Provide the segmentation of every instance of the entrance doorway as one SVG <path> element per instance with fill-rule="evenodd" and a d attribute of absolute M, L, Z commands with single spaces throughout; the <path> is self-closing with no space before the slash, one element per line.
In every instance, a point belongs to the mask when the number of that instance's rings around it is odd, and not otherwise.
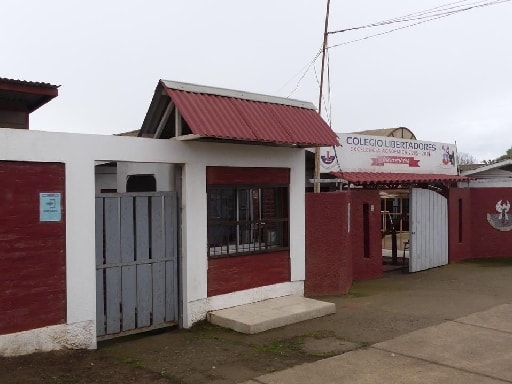
<path fill-rule="evenodd" d="M 403 267 L 408 260 L 409 250 L 408 252 L 409 238 L 409 217 L 410 213 L 409 196 L 409 189 L 397 189 L 391 190 L 380 191 L 381 203 L 381 236 L 383 263 L 384 270 L 395 269 L 399 267 Z"/>
<path fill-rule="evenodd" d="M 401 268 L 410 272 L 415 272 L 448 264 L 448 226 L 447 199 L 439 193 L 429 189 L 412 188 L 410 189 L 402 189 L 381 191 L 381 226 L 383 265 L 384 271 Z"/>

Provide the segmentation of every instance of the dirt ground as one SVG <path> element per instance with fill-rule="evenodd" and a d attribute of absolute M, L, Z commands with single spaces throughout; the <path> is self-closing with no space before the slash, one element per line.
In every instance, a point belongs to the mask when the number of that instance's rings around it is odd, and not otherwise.
<path fill-rule="evenodd" d="M 0 358 L 0 384 L 19 383 L 179 383 L 194 384 L 207 383 L 226 384 L 242 382 L 263 374 L 342 353 L 393 338 L 399 335 L 512 301 L 512 258 L 492 261 L 472 261 L 412 274 L 403 273 L 399 271 L 389 272 L 381 279 L 355 283 L 349 295 L 338 297 L 323 297 L 318 299 L 334 302 L 337 308 L 336 314 L 272 330 L 256 335 L 244 335 L 204 323 L 199 324 L 189 330 L 170 329 L 159 333 L 139 335 L 101 343 L 96 351 L 61 351 L 11 358 Z"/>

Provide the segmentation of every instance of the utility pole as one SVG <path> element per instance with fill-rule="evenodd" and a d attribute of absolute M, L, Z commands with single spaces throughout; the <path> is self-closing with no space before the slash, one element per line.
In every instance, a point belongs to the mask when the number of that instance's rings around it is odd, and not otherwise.
<path fill-rule="evenodd" d="M 329 18 L 330 0 L 327 0 L 326 14 L 325 18 L 324 31 L 322 51 L 321 74 L 320 81 L 319 100 L 318 105 L 318 112 L 321 117 L 322 105 L 324 76 L 325 60 L 327 47 Z M 320 182 L 319 184 L 320 176 L 320 148 L 316 146 L 315 151 L 315 163 L 314 180 L 315 178 L 314 187 L 314 192 L 319 194 L 320 190 Z"/>

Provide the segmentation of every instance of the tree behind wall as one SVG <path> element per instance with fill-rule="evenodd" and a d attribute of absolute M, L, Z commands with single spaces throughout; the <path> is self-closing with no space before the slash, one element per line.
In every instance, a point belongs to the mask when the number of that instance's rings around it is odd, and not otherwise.
<path fill-rule="evenodd" d="M 476 158 L 472 155 L 468 153 L 464 152 L 458 152 L 457 155 L 457 163 L 460 167 L 460 165 L 465 165 L 474 164 L 478 163 Z"/>
<path fill-rule="evenodd" d="M 483 163 L 486 164 L 492 164 L 510 159 L 512 159 L 512 147 L 508 148 L 510 149 L 507 149 L 506 153 L 493 160 L 484 160 Z"/>

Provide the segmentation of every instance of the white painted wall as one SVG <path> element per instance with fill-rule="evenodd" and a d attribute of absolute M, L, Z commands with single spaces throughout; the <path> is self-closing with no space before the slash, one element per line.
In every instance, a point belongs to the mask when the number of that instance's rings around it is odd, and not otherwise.
<path fill-rule="evenodd" d="M 129 176 L 134 175 L 145 175 L 152 174 L 155 178 L 157 191 L 175 191 L 175 165 L 171 164 L 153 163 L 143 163 L 123 162 L 119 162 L 117 166 L 118 171 L 117 184 L 117 189 L 120 194 L 126 192 L 126 184 Z"/>
<path fill-rule="evenodd" d="M 508 178 L 502 178 L 500 179 L 481 179 L 471 180 L 468 182 L 462 182 L 458 183 L 458 188 L 508 188 L 512 187 L 512 179 Z"/>
<path fill-rule="evenodd" d="M 303 294 L 303 282 L 305 275 L 305 251 L 304 150 L 298 149 L 260 146 L 211 143 L 184 142 L 117 136 L 104 136 L 45 132 L 9 129 L 0 129 L 0 160 L 51 162 L 61 162 L 66 164 L 66 240 L 67 324 L 59 326 L 57 330 L 45 328 L 17 334 L 0 336 L 0 354 L 21 354 L 41 350 L 64 348 L 68 347 L 95 348 L 96 344 L 95 323 L 96 319 L 95 264 L 95 172 L 94 165 L 98 161 L 134 162 L 164 164 L 183 164 L 182 197 L 182 260 L 183 326 L 189 327 L 196 321 L 205 318 L 208 311 L 290 294 Z M 287 167 L 291 169 L 290 204 L 290 230 L 291 282 L 211 298 L 207 298 L 207 256 L 206 165 L 215 166 L 236 166 Z M 169 187 L 172 179 L 169 166 L 161 166 L 169 175 Z M 53 337 L 50 345 L 48 333 L 58 332 L 59 337 Z"/>
<path fill-rule="evenodd" d="M 117 171 L 116 167 L 107 167 L 95 166 L 95 190 L 97 194 L 104 190 L 117 190 Z"/>

